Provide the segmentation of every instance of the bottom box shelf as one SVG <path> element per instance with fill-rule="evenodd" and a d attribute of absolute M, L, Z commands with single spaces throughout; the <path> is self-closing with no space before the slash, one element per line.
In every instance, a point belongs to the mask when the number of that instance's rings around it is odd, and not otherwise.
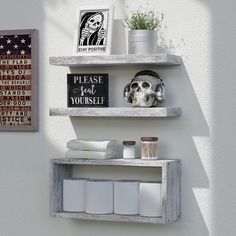
<path fill-rule="evenodd" d="M 108 221 L 128 222 L 147 223 L 160 224 L 164 224 L 169 222 L 165 222 L 161 217 L 145 217 L 138 215 L 128 215 L 108 214 L 101 214 L 103 215 L 97 214 L 80 213 L 72 212 L 59 212 L 53 214 L 54 217 L 70 218 L 87 220 L 91 220 Z"/>
<path fill-rule="evenodd" d="M 164 224 L 174 222 L 180 218 L 180 178 L 181 167 L 180 160 L 155 160 L 151 161 L 147 160 L 126 160 L 122 159 L 98 160 L 72 159 L 53 159 L 51 162 L 51 184 L 50 189 L 51 195 L 50 212 L 51 216 L 55 217 L 70 218 L 88 220 L 108 221 L 127 222 L 145 223 Z M 154 168 L 161 168 L 162 198 L 162 217 L 145 217 L 138 215 L 129 215 L 107 214 L 95 214 L 71 212 L 63 212 L 63 179 L 69 178 L 73 178 L 73 166 L 87 166 L 85 165 L 100 166 L 121 166 L 131 168 L 143 167 Z"/>

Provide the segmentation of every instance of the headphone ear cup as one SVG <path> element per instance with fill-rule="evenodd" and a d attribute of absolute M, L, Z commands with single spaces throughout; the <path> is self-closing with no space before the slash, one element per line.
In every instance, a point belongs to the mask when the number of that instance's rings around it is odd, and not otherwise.
<path fill-rule="evenodd" d="M 130 83 L 126 85 L 123 92 L 123 96 L 125 100 L 126 101 L 130 103 L 132 103 L 132 99 L 133 100 L 130 93 Z"/>
<path fill-rule="evenodd" d="M 162 83 L 161 83 L 157 85 L 156 92 L 158 102 L 162 103 L 163 102 L 165 101 L 166 97 L 165 85 Z"/>

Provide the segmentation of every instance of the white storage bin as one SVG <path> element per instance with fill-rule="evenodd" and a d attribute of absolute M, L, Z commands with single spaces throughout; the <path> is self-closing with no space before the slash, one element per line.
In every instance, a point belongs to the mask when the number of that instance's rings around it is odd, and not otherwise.
<path fill-rule="evenodd" d="M 63 182 L 63 211 L 70 212 L 84 212 L 85 210 L 85 201 L 84 203 L 85 197 L 85 180 L 83 179 L 64 179 Z"/>
<path fill-rule="evenodd" d="M 131 215 L 135 215 L 139 213 L 139 183 L 136 181 L 131 181 L 126 180 L 122 181 L 114 181 L 114 213 L 117 214 Z"/>
<path fill-rule="evenodd" d="M 86 213 L 97 214 L 106 214 L 113 213 L 113 181 L 109 180 L 88 180 L 86 181 L 85 194 L 85 200 L 86 198 L 85 205 L 85 211 Z"/>
<path fill-rule="evenodd" d="M 162 215 L 161 194 L 161 183 L 151 182 L 142 182 L 140 183 L 139 192 L 139 213 L 141 216 L 154 217 L 159 217 Z"/>

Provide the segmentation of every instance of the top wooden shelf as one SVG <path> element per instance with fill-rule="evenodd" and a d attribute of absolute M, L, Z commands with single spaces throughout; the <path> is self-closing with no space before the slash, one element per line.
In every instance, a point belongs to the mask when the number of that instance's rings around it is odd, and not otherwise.
<path fill-rule="evenodd" d="M 121 54 L 111 55 L 79 56 L 69 56 L 51 57 L 50 56 L 49 61 L 51 65 L 62 66 L 77 67 L 100 66 L 108 66 L 131 65 L 150 65 L 163 66 L 180 65 L 182 60 L 180 56 L 173 55 L 164 53 L 160 54 L 148 54 L 144 55 L 132 54 Z"/>

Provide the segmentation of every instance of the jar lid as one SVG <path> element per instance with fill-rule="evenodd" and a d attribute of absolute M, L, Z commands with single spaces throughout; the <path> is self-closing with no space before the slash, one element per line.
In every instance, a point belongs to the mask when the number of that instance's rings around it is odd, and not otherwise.
<path fill-rule="evenodd" d="M 136 143 L 136 141 L 123 141 L 123 144 L 126 145 L 135 145 Z"/>
<path fill-rule="evenodd" d="M 141 141 L 158 141 L 158 137 L 141 137 Z"/>

